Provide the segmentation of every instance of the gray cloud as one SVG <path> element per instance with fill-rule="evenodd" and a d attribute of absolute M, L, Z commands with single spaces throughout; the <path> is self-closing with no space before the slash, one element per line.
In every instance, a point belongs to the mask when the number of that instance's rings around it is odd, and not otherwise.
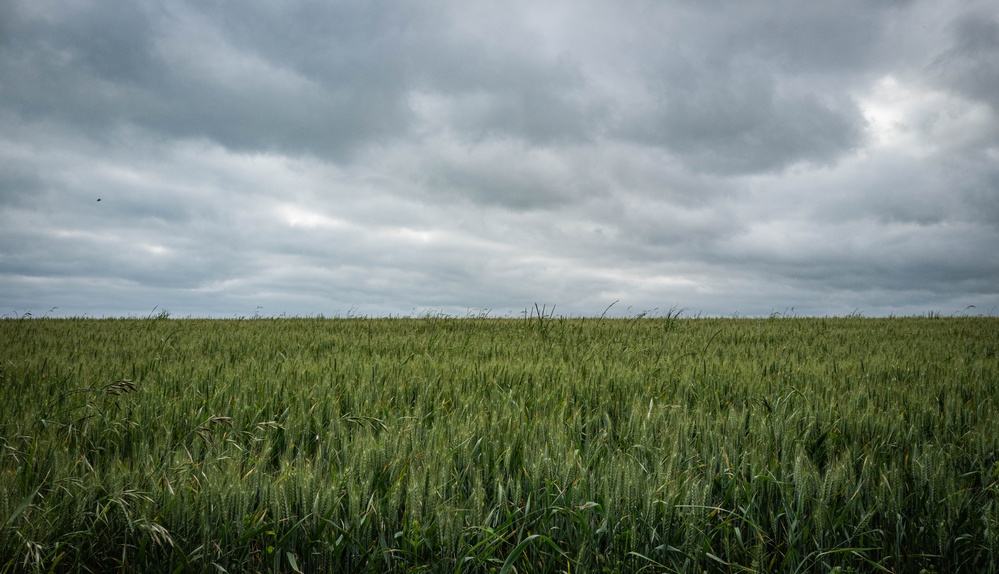
<path fill-rule="evenodd" d="M 770 78 L 741 71 L 728 70 L 703 79 L 698 73 L 677 76 L 666 81 L 660 89 L 659 104 L 633 121 L 635 135 L 643 141 L 662 146 L 681 157 L 695 170 L 731 174 L 779 170 L 798 162 L 828 164 L 856 148 L 860 142 L 864 126 L 863 116 L 849 100 L 827 101 L 815 94 L 782 94 Z"/>
<path fill-rule="evenodd" d="M 793 307 L 798 314 L 957 312 L 972 304 L 984 312 L 999 306 L 999 170 L 999 108 L 995 99 L 999 25 L 988 3 L 880 2 L 640 2 L 624 6 L 604 1 L 531 3 L 253 2 L 108 3 L 86 0 L 64 5 L 16 0 L 0 5 L 0 279 L 0 314 L 145 315 L 160 307 L 181 315 L 465 313 L 479 308 L 510 316 L 535 303 L 555 303 L 564 314 L 598 314 L 617 299 L 612 315 L 678 307 L 693 313 L 763 315 Z"/>
<path fill-rule="evenodd" d="M 237 11 L 223 12 L 222 6 L 133 4 L 125 8 L 98 2 L 77 9 L 35 16 L 13 9 L 14 27 L 21 28 L 0 56 L 0 65 L 9 77 L 29 77 L 32 82 L 10 83 L 1 93 L 15 111 L 27 118 L 55 118 L 98 133 L 124 124 L 139 125 L 171 137 L 206 137 L 236 150 L 278 149 L 341 157 L 356 144 L 404 129 L 409 115 L 401 54 L 406 51 L 391 22 L 392 10 L 379 10 L 375 4 L 314 6 L 276 12 L 263 5 L 246 5 Z M 342 29 L 364 19 L 372 20 L 362 34 L 344 35 Z M 304 39 L 313 43 L 294 51 L 275 48 Z M 331 27 L 315 27 L 315 22 L 329 23 Z"/>
<path fill-rule="evenodd" d="M 999 111 L 999 20 L 993 11 L 979 13 L 969 13 L 959 17 L 951 24 L 952 46 L 947 49 L 933 62 L 931 69 L 938 74 L 939 80 L 945 85 L 970 98 L 979 100 L 991 106 L 994 111 Z"/>

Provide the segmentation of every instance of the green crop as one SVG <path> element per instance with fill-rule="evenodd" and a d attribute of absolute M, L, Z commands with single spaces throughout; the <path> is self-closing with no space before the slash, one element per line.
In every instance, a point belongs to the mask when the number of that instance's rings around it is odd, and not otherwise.
<path fill-rule="evenodd" d="M 681 319 L 676 317 L 621 319 L 561 318 L 542 313 L 525 318 L 148 320 L 8 319 L 0 322 L 0 572 L 872 572 L 998 572 L 999 555 L 999 320 L 992 318 Z"/>

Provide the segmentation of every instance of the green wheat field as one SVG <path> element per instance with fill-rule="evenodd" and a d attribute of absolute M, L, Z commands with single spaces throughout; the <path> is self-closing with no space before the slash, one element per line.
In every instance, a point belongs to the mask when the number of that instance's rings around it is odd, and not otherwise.
<path fill-rule="evenodd" d="M 0 329 L 0 572 L 913 572 L 999 572 L 999 318 L 981 317 L 707 319 L 675 316 L 624 319 L 564 318 L 538 313 L 520 318 L 319 318 L 211 320 L 189 319 L 4 319 Z"/>

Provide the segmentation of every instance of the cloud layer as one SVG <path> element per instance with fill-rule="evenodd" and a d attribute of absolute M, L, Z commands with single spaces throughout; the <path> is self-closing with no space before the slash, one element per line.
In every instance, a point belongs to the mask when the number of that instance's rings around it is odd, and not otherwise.
<path fill-rule="evenodd" d="M 0 314 L 144 316 L 157 307 L 181 316 L 466 314 L 515 315 L 535 302 L 553 304 L 564 314 L 599 315 L 615 300 L 614 314 L 677 308 L 704 315 L 763 315 L 790 310 L 803 315 L 951 313 L 995 314 L 999 300 L 999 15 L 986 1 L 688 2 L 399 2 L 130 2 L 14 0 L 0 4 L 0 276 Z"/>

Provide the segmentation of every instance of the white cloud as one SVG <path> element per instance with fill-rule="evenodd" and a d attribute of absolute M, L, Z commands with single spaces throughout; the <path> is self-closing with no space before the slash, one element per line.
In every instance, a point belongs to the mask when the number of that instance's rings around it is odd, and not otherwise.
<path fill-rule="evenodd" d="M 941 153 L 961 153 L 990 147 L 999 131 L 999 118 L 991 107 L 983 103 L 966 99 L 959 95 L 932 88 L 908 85 L 889 75 L 879 80 L 868 93 L 857 98 L 869 123 L 870 145 L 867 152 L 894 150 L 922 158 Z"/>

